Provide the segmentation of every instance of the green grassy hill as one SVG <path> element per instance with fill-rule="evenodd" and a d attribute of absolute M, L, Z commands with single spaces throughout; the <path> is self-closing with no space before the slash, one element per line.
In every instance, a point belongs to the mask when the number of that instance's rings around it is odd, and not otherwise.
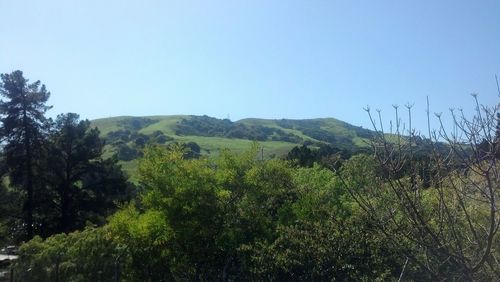
<path fill-rule="evenodd" d="M 286 155 L 293 147 L 304 144 L 315 146 L 322 144 L 328 144 L 342 149 L 351 150 L 366 146 L 364 141 L 370 136 L 371 131 L 333 118 L 309 119 L 302 120 L 282 119 L 277 120 L 267 119 L 245 119 L 234 122 L 224 119 L 218 119 L 205 116 L 190 116 L 177 115 L 173 116 L 154 116 L 140 117 L 122 116 L 93 120 L 92 125 L 98 127 L 102 137 L 106 139 L 105 154 L 109 156 L 116 153 L 127 171 L 134 172 L 136 160 L 141 155 L 140 150 L 148 143 L 168 144 L 172 142 L 195 143 L 199 146 L 200 155 L 213 156 L 219 154 L 220 150 L 225 148 L 238 152 L 247 150 L 253 142 L 257 141 L 263 149 L 264 158 L 280 157 Z"/>

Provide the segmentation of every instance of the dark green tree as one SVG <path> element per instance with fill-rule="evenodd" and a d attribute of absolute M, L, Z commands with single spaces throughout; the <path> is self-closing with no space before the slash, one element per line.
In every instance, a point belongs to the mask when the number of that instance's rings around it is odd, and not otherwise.
<path fill-rule="evenodd" d="M 47 194 L 49 198 L 45 202 L 52 206 L 44 210 L 48 214 L 46 225 L 57 222 L 57 226 L 48 227 L 49 233 L 56 232 L 68 232 L 83 227 L 86 220 L 94 221 L 96 215 L 106 216 L 109 209 L 115 207 L 114 201 L 121 195 L 126 196 L 127 192 L 126 178 L 116 164 L 115 160 L 102 160 L 101 156 L 104 143 L 99 136 L 98 128 L 91 128 L 89 120 L 80 120 L 76 113 L 60 114 L 56 120 L 50 136 L 49 153 L 47 157 L 45 180 L 48 185 Z M 48 210 L 54 209 L 55 220 L 51 220 Z"/>
<path fill-rule="evenodd" d="M 134 185 L 127 181 L 127 176 L 123 171 L 116 158 L 109 158 L 95 160 L 90 168 L 83 176 L 81 180 L 81 196 L 78 200 L 77 211 L 77 219 L 75 222 L 75 228 L 83 228 L 87 221 L 100 225 L 106 223 L 106 218 L 115 212 L 119 206 L 134 198 L 136 190 Z"/>
<path fill-rule="evenodd" d="M 89 130 L 90 125 L 90 121 L 80 121 L 78 115 L 73 113 L 59 115 L 56 120 L 54 126 L 50 139 L 49 153 L 47 160 L 47 182 L 53 189 L 52 201 L 57 207 L 59 216 L 58 223 L 58 231 L 63 232 L 67 231 L 71 227 L 71 223 L 75 221 L 75 202 L 79 187 L 79 181 L 92 164 L 91 160 L 98 158 L 101 154 L 103 143 L 100 139 L 98 129 L 93 129 Z"/>
<path fill-rule="evenodd" d="M 289 160 L 294 161 L 298 166 L 303 167 L 312 167 L 312 166 L 316 160 L 316 155 L 314 151 L 309 148 L 305 145 L 301 145 L 303 146 L 296 146 L 287 154 L 286 159 Z"/>
<path fill-rule="evenodd" d="M 45 112 L 51 108 L 46 103 L 50 95 L 45 86 L 38 81 L 30 84 L 21 71 L 15 71 L 10 74 L 1 74 L 0 94 L 3 98 L 0 103 L 1 134 L 3 138 L 3 159 L 12 185 L 21 189 L 24 193 L 23 218 L 27 238 L 32 238 L 37 224 L 34 220 L 35 201 L 34 203 L 36 189 L 41 182 L 37 181 L 40 172 L 39 161 L 43 153 L 43 146 L 46 136 L 48 121 L 45 116 Z"/>
<path fill-rule="evenodd" d="M 0 185 L 0 246 L 15 244 L 15 240 L 19 235 L 18 233 L 23 230 L 19 230 L 22 225 L 22 223 L 18 215 L 21 214 L 21 208 L 22 204 L 20 201 L 19 192 L 4 185 L 2 182 Z"/>

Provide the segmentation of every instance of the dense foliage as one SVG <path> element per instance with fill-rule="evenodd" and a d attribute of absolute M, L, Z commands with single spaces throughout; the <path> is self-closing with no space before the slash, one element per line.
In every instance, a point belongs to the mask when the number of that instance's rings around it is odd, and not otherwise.
<path fill-rule="evenodd" d="M 339 148 L 346 150 L 352 150 L 357 148 L 352 140 L 354 137 L 371 138 L 373 132 L 367 129 L 351 125 L 340 121 L 340 125 L 336 125 L 336 134 L 331 130 L 327 130 L 321 120 L 322 119 L 306 120 L 299 120 L 281 119 L 276 123 L 283 128 L 299 130 L 305 135 L 309 136 L 317 140 L 332 144 Z"/>
<path fill-rule="evenodd" d="M 157 130 L 150 134 L 145 134 L 138 132 L 143 128 L 155 122 L 153 119 L 137 117 L 122 119 L 118 124 L 123 129 L 120 129 L 108 132 L 105 138 L 107 144 L 111 145 L 119 161 L 130 161 L 142 157 L 142 149 L 148 144 L 164 144 L 175 139 Z"/>
<path fill-rule="evenodd" d="M 131 197 L 132 189 L 114 158 L 102 159 L 104 142 L 99 138 L 99 131 L 95 128 L 91 128 L 89 120 L 80 120 L 78 115 L 73 113 L 59 115 L 54 121 L 45 117 L 45 112 L 51 107 L 46 105 L 50 93 L 39 81 L 30 84 L 20 71 L 1 75 L 0 92 L 4 99 L 0 103 L 0 113 L 2 125 L 0 134 L 3 140 L 1 156 L 2 180 L 0 187 L 0 244 L 14 244 L 20 241 L 30 239 L 36 234 L 45 237 L 62 232 L 68 232 L 83 228 L 87 223 L 104 224 L 106 217 L 116 210 L 119 203 L 127 201 Z"/>
<path fill-rule="evenodd" d="M 37 236 L 27 243 L 21 246 L 20 251 L 20 257 L 16 264 L 15 281 L 112 281 L 117 266 L 116 261 L 120 253 L 120 249 L 109 235 L 106 228 L 92 228 L 90 227 L 82 231 L 78 231 L 68 234 L 61 233 L 48 238 L 44 241 L 41 237 Z"/>
<path fill-rule="evenodd" d="M 10 177 L 10 182 L 23 190 L 25 197 L 22 213 L 27 239 L 33 236 L 36 223 L 34 217 L 37 193 L 41 185 L 38 175 L 42 169 L 41 164 L 38 160 L 42 158 L 44 153 L 43 148 L 50 122 L 43 116 L 50 107 L 45 104 L 51 95 L 46 89 L 45 85 L 41 85 L 40 80 L 32 83 L 25 79 L 21 71 L 16 71 L 9 74 L 1 74 L 0 95 L 7 100 L 0 100 L 0 113 L 2 125 L 1 129 L 2 139 L 4 139 L 3 150 L 3 157 L 4 167 Z"/>
<path fill-rule="evenodd" d="M 312 167 L 315 163 L 320 164 L 326 167 L 335 169 L 340 167 L 341 163 L 345 160 L 349 159 L 353 154 L 353 152 L 346 150 L 342 150 L 338 148 L 325 144 L 321 144 L 318 148 L 311 148 L 306 145 L 298 146 L 295 147 L 287 154 L 286 159 L 291 161 L 298 166 L 305 167 Z"/>
<path fill-rule="evenodd" d="M 176 135 L 183 135 L 211 136 L 233 138 L 246 139 L 260 141 L 272 140 L 273 141 L 282 141 L 294 143 L 300 143 L 302 138 L 294 134 L 286 132 L 278 128 L 259 125 L 249 125 L 239 122 L 233 122 L 227 119 L 218 119 L 206 116 L 193 116 L 187 119 L 184 119 L 176 125 Z"/>
<path fill-rule="evenodd" d="M 369 222 L 350 198 L 340 179 L 329 170 L 318 166 L 310 168 L 296 168 L 287 162 L 279 160 L 256 161 L 257 150 L 253 149 L 242 155 L 225 152 L 217 159 L 187 159 L 180 147 L 165 148 L 154 146 L 147 149 L 139 169 L 142 192 L 136 200 L 111 217 L 108 226 L 43 241 L 37 239 L 24 245 L 17 271 L 23 272 L 27 264 L 40 264 L 47 269 L 45 275 L 53 277 L 57 268 L 61 276 L 63 265 L 71 265 L 79 259 L 85 261 L 95 246 L 80 249 L 83 254 L 66 252 L 55 267 L 55 261 L 36 254 L 49 253 L 59 239 L 63 245 L 77 237 L 92 233 L 101 238 L 85 237 L 99 242 L 110 240 L 106 248 L 99 249 L 94 260 L 102 260 L 99 273 L 109 273 L 115 257 L 120 256 L 121 278 L 126 281 L 213 280 L 382 280 L 395 276 L 400 272 L 405 260 L 396 249 L 392 248 L 383 236 L 373 232 Z M 346 162 L 345 174 L 351 174 L 353 168 L 366 167 L 363 176 L 367 182 L 376 180 L 375 172 L 367 173 L 374 168 L 364 159 L 355 159 Z M 64 273 L 69 281 L 79 281 L 84 274 L 74 268 L 65 268 Z M 407 275 L 417 275 L 418 271 L 410 270 Z"/>
<path fill-rule="evenodd" d="M 240 156 L 225 150 L 217 159 L 192 159 L 180 143 L 169 146 L 149 146 L 139 166 L 140 193 L 135 200 L 110 217 L 108 225 L 66 235 L 57 235 L 44 241 L 37 238 L 22 246 L 20 259 L 15 270 L 20 277 L 36 277 L 42 281 L 64 276 L 66 281 L 108 281 L 118 276 L 124 281 L 216 280 L 231 281 L 235 280 L 352 281 L 393 280 L 401 276 L 408 280 L 428 281 L 436 278 L 493 280 L 496 275 L 494 269 L 485 264 L 466 277 L 456 263 L 442 255 L 441 250 L 423 253 L 423 247 L 419 240 L 419 226 L 406 216 L 403 204 L 391 183 L 396 175 L 387 175 L 375 156 L 358 154 L 343 162 L 337 173 L 317 164 L 310 167 L 299 167 L 285 160 L 259 161 L 257 147 Z M 439 228 L 439 218 L 433 217 L 444 201 L 455 218 L 453 229 L 440 231 L 465 239 L 467 235 L 466 219 L 460 211 L 449 208 L 458 204 L 452 194 L 453 184 L 443 180 L 440 185 L 448 185 L 450 193 L 439 198 L 439 190 L 423 188 L 417 208 L 431 228 Z M 479 223 L 486 218 L 488 207 L 483 205 L 468 206 L 469 215 Z M 495 234 L 490 256 L 498 256 L 499 238 Z M 405 175 L 396 180 L 403 185 L 411 185 L 412 178 Z M 426 260 L 433 262 L 437 272 L 431 271 L 423 264 Z M 461 180 L 451 171 L 449 181 Z M 26 273 L 27 269 L 38 270 Z"/>
<path fill-rule="evenodd" d="M 500 222 L 498 160 L 500 145 L 500 124 L 498 108 L 481 107 L 477 101 L 477 116 L 470 120 L 463 118 L 456 125 L 463 134 L 449 137 L 443 129 L 424 139 L 411 130 L 404 136 L 400 122 L 396 122 L 396 134 L 387 134 L 376 128 L 372 135 L 371 150 L 364 153 L 346 149 L 349 142 L 328 135 L 319 123 L 308 124 L 307 128 L 317 139 L 337 143 L 339 147 L 311 143 L 292 149 L 286 159 L 263 160 L 258 143 L 244 153 L 238 154 L 224 150 L 215 158 L 202 157 L 200 145 L 193 143 L 169 142 L 160 131 L 147 135 L 138 132 L 145 126 L 154 123 L 153 119 L 131 119 L 122 126 L 126 129 L 108 132 L 108 140 L 136 150 L 141 157 L 137 173 L 138 193 L 133 193 L 114 157 L 102 159 L 104 143 L 99 136 L 99 131 L 75 114 L 62 114 L 54 121 L 42 117 L 48 92 L 37 83 L 30 85 L 16 72 L 9 76 L 3 76 L 2 93 L 9 100 L 1 102 L 5 143 L 2 159 L 3 180 L 0 184 L 0 237 L 4 242 L 17 242 L 31 231 L 34 237 L 20 246 L 18 259 L 12 268 L 18 281 L 368 281 L 404 280 L 415 281 L 470 281 L 474 280 L 491 281 L 500 279 Z M 205 117 L 196 117 L 179 122 L 180 134 L 201 134 L 207 130 L 213 135 L 236 138 L 235 132 L 244 132 L 244 138 L 268 140 L 291 134 L 278 129 L 258 127 Z M 25 104 L 40 110 L 35 121 L 20 122 L 18 110 L 30 94 L 42 99 Z M 282 119 L 281 127 L 305 133 L 304 124 Z M 369 133 L 360 128 L 349 128 L 351 137 Z M 36 199 L 27 198 L 31 190 Z M 265 135 L 256 137 L 255 131 Z"/>

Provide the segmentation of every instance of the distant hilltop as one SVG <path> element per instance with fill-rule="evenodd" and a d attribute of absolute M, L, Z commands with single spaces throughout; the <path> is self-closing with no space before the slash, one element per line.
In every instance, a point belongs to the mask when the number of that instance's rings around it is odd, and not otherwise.
<path fill-rule="evenodd" d="M 221 149 L 228 149 L 239 152 L 249 149 L 253 142 L 257 141 L 263 149 L 264 158 L 280 157 L 286 155 L 293 147 L 302 145 L 317 146 L 327 144 L 343 150 L 354 150 L 367 146 L 365 141 L 370 138 L 372 131 L 332 118 L 302 119 L 265 119 L 249 118 L 233 122 L 228 119 L 219 119 L 207 116 L 177 115 L 170 116 L 147 116 L 143 117 L 121 116 L 93 120 L 92 125 L 98 127 L 102 136 L 106 141 L 106 155 L 116 154 L 122 162 L 131 162 L 141 156 L 141 149 L 145 144 L 152 143 L 165 144 L 171 142 L 191 143 L 203 155 L 218 155 Z"/>
<path fill-rule="evenodd" d="M 268 154 L 281 155 L 294 146 L 305 144 L 312 145 L 329 144 L 341 149 L 353 149 L 366 146 L 365 141 L 371 136 L 372 131 L 332 118 L 302 119 L 265 119 L 249 118 L 233 122 L 227 119 L 219 119 L 207 116 L 173 115 L 175 116 L 151 116 L 141 117 L 123 116 L 92 120 L 92 125 L 98 127 L 102 136 L 106 139 L 108 144 L 118 143 L 131 145 L 130 142 L 141 144 L 145 142 L 155 141 L 161 143 L 173 141 L 186 142 L 196 142 L 207 155 L 224 148 L 239 150 L 246 148 L 254 141 L 261 143 L 263 147 L 269 149 Z"/>

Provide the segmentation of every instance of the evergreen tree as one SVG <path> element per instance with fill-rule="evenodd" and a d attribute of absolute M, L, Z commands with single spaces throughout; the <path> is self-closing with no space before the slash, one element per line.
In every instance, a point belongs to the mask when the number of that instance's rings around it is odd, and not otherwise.
<path fill-rule="evenodd" d="M 19 235 L 20 230 L 18 229 L 22 226 L 18 216 L 20 213 L 20 208 L 22 205 L 19 198 L 19 192 L 8 187 L 4 183 L 0 183 L 0 246 L 11 245 L 15 243 L 15 239 L 20 236 Z"/>
<path fill-rule="evenodd" d="M 74 113 L 58 115 L 50 136 L 49 153 L 47 158 L 45 178 L 46 177 L 48 201 L 43 201 L 48 206 L 43 210 L 46 214 L 45 223 L 48 227 L 47 233 L 62 232 L 67 232 L 84 227 L 86 221 L 89 220 L 95 223 L 106 216 L 116 207 L 115 200 L 124 199 L 128 196 L 126 178 L 116 164 L 116 159 L 102 160 L 101 156 L 104 143 L 99 136 L 98 128 L 91 128 L 89 120 L 79 120 L 79 116 Z"/>
<path fill-rule="evenodd" d="M 24 77 L 22 71 L 15 71 L 10 74 L 1 74 L 0 94 L 5 100 L 0 100 L 0 119 L 2 123 L 1 132 L 4 142 L 3 151 L 4 161 L 7 168 L 7 173 L 10 178 L 11 184 L 21 189 L 24 193 L 23 218 L 26 231 L 26 236 L 29 240 L 34 234 L 34 229 L 37 224 L 33 217 L 35 206 L 34 202 L 36 189 L 40 184 L 39 180 L 39 161 L 43 152 L 42 150 L 45 139 L 48 121 L 44 115 L 47 110 L 52 107 L 45 105 L 49 98 L 50 94 L 42 84 L 38 81 L 31 83 Z"/>
<path fill-rule="evenodd" d="M 90 122 L 86 120 L 81 122 L 78 115 L 73 113 L 58 115 L 56 120 L 54 126 L 50 139 L 49 152 L 47 166 L 47 182 L 53 191 L 52 197 L 59 213 L 58 224 L 57 230 L 61 232 L 66 231 L 75 220 L 75 197 L 79 188 L 77 183 L 87 171 L 92 164 L 92 160 L 100 157 L 103 144 L 99 137 L 99 133 L 97 129 L 89 130 Z"/>

